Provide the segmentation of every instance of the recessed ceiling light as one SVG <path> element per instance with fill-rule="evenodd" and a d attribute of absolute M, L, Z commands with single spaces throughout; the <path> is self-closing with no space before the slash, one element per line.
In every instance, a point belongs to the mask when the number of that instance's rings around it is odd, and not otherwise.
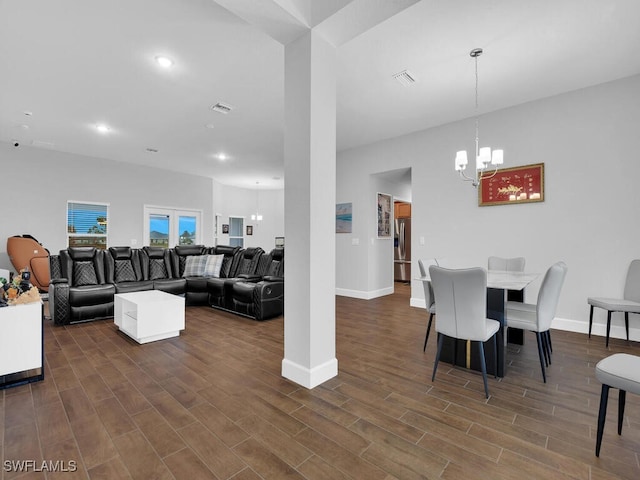
<path fill-rule="evenodd" d="M 226 154 L 222 153 L 218 153 L 216 156 L 219 160 L 224 161 L 228 158 Z"/>
<path fill-rule="evenodd" d="M 214 129 L 215 127 L 215 125 L 211 123 L 207 124 L 204 126 L 208 129 Z"/>
<path fill-rule="evenodd" d="M 162 67 L 165 68 L 169 68 L 173 65 L 174 61 L 169 58 L 165 56 L 156 56 L 155 58 L 156 62 Z"/>
<path fill-rule="evenodd" d="M 30 111 L 25 111 L 22 113 L 26 116 L 31 116 L 34 114 Z"/>
<path fill-rule="evenodd" d="M 148 146 L 145 150 L 150 153 L 158 153 L 158 149 L 153 148 L 149 147 Z"/>
<path fill-rule="evenodd" d="M 95 128 L 101 133 L 107 133 L 111 130 L 110 129 L 107 125 L 103 124 L 97 124 Z"/>

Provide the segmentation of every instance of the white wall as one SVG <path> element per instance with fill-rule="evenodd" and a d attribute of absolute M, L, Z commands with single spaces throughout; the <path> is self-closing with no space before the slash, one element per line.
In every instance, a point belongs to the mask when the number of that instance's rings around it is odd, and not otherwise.
<path fill-rule="evenodd" d="M 261 247 L 267 252 L 275 247 L 275 236 L 284 236 L 284 190 L 266 190 L 246 189 L 223 185 L 214 181 L 214 214 L 220 215 L 218 230 L 218 244 L 223 245 L 228 244 L 228 234 L 222 234 L 222 224 L 229 224 L 229 216 L 244 217 L 245 233 L 247 225 L 253 225 L 253 235 L 244 237 L 244 247 Z M 259 222 L 251 220 L 251 215 L 255 213 L 259 202 L 259 211 L 263 216 L 263 220 Z"/>
<path fill-rule="evenodd" d="M 565 260 L 569 269 L 558 310 L 556 326 L 586 332 L 588 320 L 587 296 L 621 296 L 628 262 L 640 256 L 637 241 L 640 225 L 636 218 L 640 203 L 640 189 L 637 184 L 640 173 L 640 75 L 488 114 L 480 119 L 480 144 L 505 148 L 505 167 L 545 162 L 545 202 L 539 203 L 486 207 L 477 207 L 477 189 L 459 180 L 453 169 L 455 152 L 463 148 L 473 151 L 475 122 L 471 119 L 338 153 L 337 202 L 353 201 L 353 233 L 337 235 L 336 289 L 343 291 L 369 289 L 357 296 L 366 296 L 393 287 L 393 278 L 387 269 L 373 266 L 370 262 L 386 262 L 386 255 L 379 255 L 380 241 L 375 240 L 375 185 L 370 174 L 408 167 L 412 168 L 412 233 L 413 271 L 417 271 L 417 259 L 433 257 L 456 258 L 461 264 L 486 266 L 487 256 L 526 256 L 528 271 L 543 273 L 554 261 Z M 412 281 L 412 303 L 418 305 L 423 297 L 422 285 Z M 526 289 L 526 301 L 535 301 L 540 280 Z M 605 315 L 598 311 L 596 331 L 601 332 Z M 361 238 L 358 246 L 351 245 L 351 238 Z M 418 245 L 420 235 L 426 238 L 425 246 Z M 640 340 L 640 329 L 631 334 Z M 615 317 L 614 324 L 621 325 L 622 319 Z"/>
<path fill-rule="evenodd" d="M 23 146 L 17 149 L 7 143 L 0 143 L 0 171 L 3 205 L 0 215 L 0 267 L 13 270 L 6 252 L 6 238 L 18 234 L 31 234 L 54 254 L 66 247 L 67 200 L 110 203 L 108 241 L 109 246 L 131 245 L 131 239 L 137 239 L 137 246 L 143 246 L 143 205 L 147 204 L 172 207 L 203 210 L 203 243 L 211 246 L 213 237 L 212 182 L 210 178 L 175 173 L 153 168 Z"/>

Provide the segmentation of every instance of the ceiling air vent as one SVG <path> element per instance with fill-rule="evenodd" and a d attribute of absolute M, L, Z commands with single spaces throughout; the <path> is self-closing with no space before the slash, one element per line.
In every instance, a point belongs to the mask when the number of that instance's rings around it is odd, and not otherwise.
<path fill-rule="evenodd" d="M 215 104 L 210 107 L 211 110 L 221 113 L 226 114 L 230 112 L 231 111 L 233 107 L 227 104 L 225 104 L 220 102 L 216 104 Z"/>
<path fill-rule="evenodd" d="M 415 77 L 407 70 L 403 71 L 393 75 L 393 79 L 394 78 L 403 85 L 405 86 L 409 86 L 417 82 L 416 81 Z"/>

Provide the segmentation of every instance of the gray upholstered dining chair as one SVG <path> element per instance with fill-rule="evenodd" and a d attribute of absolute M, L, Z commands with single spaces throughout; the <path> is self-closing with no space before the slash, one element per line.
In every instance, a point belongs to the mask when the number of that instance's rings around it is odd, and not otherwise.
<path fill-rule="evenodd" d="M 436 313 L 436 308 L 434 294 L 432 285 L 430 281 L 422 281 L 424 291 L 425 303 L 426 308 L 429 315 L 428 323 L 425 336 L 423 351 L 425 351 L 429 336 L 433 318 Z M 423 277 L 427 275 L 427 268 L 432 265 L 437 265 L 437 261 L 434 259 L 428 259 L 424 260 L 420 259 L 418 261 L 421 276 Z"/>
<path fill-rule="evenodd" d="M 498 321 L 486 318 L 487 289 L 487 273 L 485 269 L 480 267 L 464 269 L 448 269 L 432 265 L 429 269 L 435 300 L 437 305 L 436 324 L 436 331 L 438 335 L 438 345 L 432 377 L 434 381 L 443 345 L 444 336 L 475 342 L 479 345 L 480 362 L 486 398 L 489 398 L 486 370 L 486 362 L 483 343 L 493 338 L 494 346 L 494 365 L 497 365 L 497 354 L 495 334 L 499 331 L 501 325 Z"/>
<path fill-rule="evenodd" d="M 488 257 L 488 269 L 491 270 L 508 271 L 512 271 L 523 272 L 525 267 L 525 258 L 523 257 L 505 258 L 493 256 Z"/>
<path fill-rule="evenodd" d="M 589 331 L 589 337 L 591 337 L 594 307 L 601 308 L 607 310 L 606 345 L 608 347 L 610 333 L 611 319 L 612 312 L 620 312 L 624 313 L 627 342 L 629 339 L 629 313 L 640 313 L 640 260 L 636 259 L 631 262 L 628 270 L 622 299 L 594 297 L 589 297 L 587 301 L 590 306 Z"/>
<path fill-rule="evenodd" d="M 536 304 L 508 301 L 506 307 L 505 317 L 507 327 L 518 328 L 536 333 L 541 368 L 544 382 L 546 383 L 546 376 L 545 365 L 550 365 L 550 350 L 547 344 L 548 335 L 544 333 L 549 331 L 554 317 L 567 270 L 565 262 L 557 262 L 548 269 L 541 283 Z"/>
<path fill-rule="evenodd" d="M 488 259 L 488 269 L 491 270 L 518 272 L 524 272 L 525 264 L 525 258 L 523 257 L 504 258 L 495 256 L 490 256 Z M 524 290 L 507 290 L 507 299 L 511 301 L 524 301 Z"/>

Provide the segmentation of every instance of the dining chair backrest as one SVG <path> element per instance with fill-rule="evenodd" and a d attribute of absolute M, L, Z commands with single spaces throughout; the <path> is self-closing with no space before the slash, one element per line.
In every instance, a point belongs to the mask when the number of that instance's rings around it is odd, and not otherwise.
<path fill-rule="evenodd" d="M 636 259 L 631 262 L 629 268 L 625 284 L 624 294 L 623 298 L 626 300 L 630 300 L 636 302 L 640 302 L 640 260 Z"/>
<path fill-rule="evenodd" d="M 448 269 L 432 265 L 429 269 L 437 306 L 436 325 L 436 331 L 450 337 L 478 341 L 484 341 L 487 333 L 486 325 L 487 273 L 485 269 L 480 267 L 465 269 Z"/>
<path fill-rule="evenodd" d="M 525 257 L 504 258 L 493 256 L 488 257 L 488 270 L 508 271 L 523 272 L 525 267 Z"/>
<path fill-rule="evenodd" d="M 435 302 L 433 289 L 432 285 L 430 281 L 423 281 L 424 295 L 426 308 L 429 309 Z M 419 259 L 418 262 L 419 267 L 421 276 L 423 277 L 427 275 L 429 266 L 433 265 L 437 265 L 436 259 L 424 259 L 426 260 Z"/>
<path fill-rule="evenodd" d="M 536 305 L 536 309 L 538 325 L 538 331 L 545 331 L 549 329 L 556 312 L 561 290 L 563 285 L 567 270 L 567 265 L 563 262 L 557 262 L 548 269 L 542 281 L 538 296 L 538 300 Z"/>

